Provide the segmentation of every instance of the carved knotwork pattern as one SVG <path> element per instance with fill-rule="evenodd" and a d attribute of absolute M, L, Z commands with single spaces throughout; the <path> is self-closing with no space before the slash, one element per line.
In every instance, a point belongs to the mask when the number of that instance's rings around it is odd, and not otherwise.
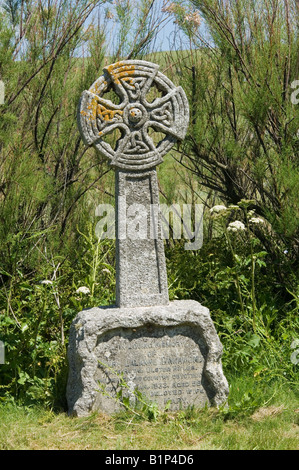
<path fill-rule="evenodd" d="M 177 141 L 182 140 L 185 136 L 189 121 L 189 109 L 187 99 L 182 88 L 176 86 L 164 75 L 158 70 L 158 66 L 149 62 L 135 60 L 119 62 L 106 67 L 103 75 L 93 84 L 89 90 L 84 92 L 80 101 L 78 116 L 79 129 L 86 145 L 93 145 L 105 156 L 110 160 L 111 165 L 124 169 L 133 170 L 140 170 L 152 168 L 161 163 L 163 157 Z M 115 150 L 102 138 L 113 131 L 118 128 L 122 135 Z M 152 102 L 147 101 L 147 95 L 153 85 L 162 93 L 162 97 L 157 98 Z M 149 134 L 150 128 L 165 135 L 156 146 Z M 120 104 L 116 104 L 103 96 L 113 89 L 120 98 Z"/>

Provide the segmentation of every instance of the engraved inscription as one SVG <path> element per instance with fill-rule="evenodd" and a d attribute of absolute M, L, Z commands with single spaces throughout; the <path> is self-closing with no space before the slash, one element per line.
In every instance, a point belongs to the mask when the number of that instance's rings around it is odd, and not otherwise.
<path fill-rule="evenodd" d="M 103 405 L 106 400 L 111 400 L 116 394 L 119 389 L 119 374 L 123 373 L 123 377 L 129 386 L 123 391 L 125 395 L 129 396 L 133 405 L 135 400 L 134 390 L 139 390 L 150 400 L 163 407 L 170 399 L 171 403 L 170 408 L 176 410 L 191 404 L 202 405 L 208 401 L 208 392 L 204 386 L 205 381 L 203 375 L 205 351 L 204 345 L 199 344 L 191 328 L 187 327 L 161 329 L 159 336 L 153 335 L 143 328 L 134 332 L 127 330 L 114 331 L 113 335 L 105 335 L 97 346 L 97 357 L 101 358 L 97 373 L 97 379 L 105 390 L 106 394 L 100 394 L 97 398 Z"/>

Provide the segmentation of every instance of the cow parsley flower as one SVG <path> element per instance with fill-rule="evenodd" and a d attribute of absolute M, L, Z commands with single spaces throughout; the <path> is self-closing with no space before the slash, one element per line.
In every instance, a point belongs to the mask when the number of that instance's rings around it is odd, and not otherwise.
<path fill-rule="evenodd" d="M 77 294 L 81 293 L 85 295 L 91 294 L 90 293 L 90 289 L 88 287 L 82 286 L 83 287 L 79 287 L 76 291 Z"/>
<path fill-rule="evenodd" d="M 253 217 L 249 219 L 249 222 L 253 224 L 263 224 L 265 223 L 264 219 L 263 219 L 259 217 Z"/>
<path fill-rule="evenodd" d="M 44 280 L 40 282 L 42 285 L 53 285 L 53 282 L 49 280 Z"/>
<path fill-rule="evenodd" d="M 224 211 L 227 210 L 226 206 L 222 205 L 217 205 L 215 206 L 210 209 L 210 213 L 213 214 L 219 214 L 219 213 Z"/>
<path fill-rule="evenodd" d="M 246 228 L 244 224 L 240 221 L 234 221 L 229 224 L 227 230 L 233 232 L 242 231 L 246 230 Z"/>

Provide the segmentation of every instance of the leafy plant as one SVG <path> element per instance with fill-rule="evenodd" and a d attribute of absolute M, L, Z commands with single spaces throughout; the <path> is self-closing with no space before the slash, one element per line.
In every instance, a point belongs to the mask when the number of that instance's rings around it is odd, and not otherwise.
<path fill-rule="evenodd" d="M 168 401 L 163 411 L 160 410 L 157 403 L 149 401 L 137 387 L 132 388 L 128 382 L 124 377 L 124 372 L 119 373 L 108 365 L 99 361 L 98 361 L 101 367 L 117 378 L 116 393 L 114 396 L 106 390 L 106 386 L 99 381 L 98 383 L 100 387 L 99 392 L 113 400 L 135 416 L 144 420 L 153 421 L 157 421 L 158 417 L 162 414 L 168 411 L 171 402 Z"/>

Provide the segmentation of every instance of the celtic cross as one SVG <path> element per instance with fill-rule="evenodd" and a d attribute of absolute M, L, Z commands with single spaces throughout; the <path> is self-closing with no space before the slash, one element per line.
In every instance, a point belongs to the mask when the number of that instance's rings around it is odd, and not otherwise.
<path fill-rule="evenodd" d="M 108 159 L 116 174 L 116 302 L 118 307 L 165 305 L 169 303 L 164 247 L 161 231 L 161 222 L 159 212 L 159 195 L 156 168 L 163 161 L 163 157 L 177 141 L 181 141 L 185 136 L 189 121 L 189 109 L 186 95 L 181 87 L 177 87 L 164 75 L 159 70 L 159 65 L 144 61 L 122 61 L 104 68 L 104 73 L 81 97 L 78 113 L 78 126 L 84 142 L 87 146 L 93 146 Z M 122 227 L 126 225 L 129 207 L 146 208 L 148 220 L 151 217 L 151 226 L 146 237 L 131 237 L 123 236 Z M 115 149 L 103 138 L 117 129 L 121 134 Z M 119 96 L 120 103 L 116 104 L 103 96 L 112 90 Z M 162 94 L 151 102 L 147 99 L 153 86 Z M 149 133 L 150 128 L 162 135 L 160 141 L 155 143 Z"/>

